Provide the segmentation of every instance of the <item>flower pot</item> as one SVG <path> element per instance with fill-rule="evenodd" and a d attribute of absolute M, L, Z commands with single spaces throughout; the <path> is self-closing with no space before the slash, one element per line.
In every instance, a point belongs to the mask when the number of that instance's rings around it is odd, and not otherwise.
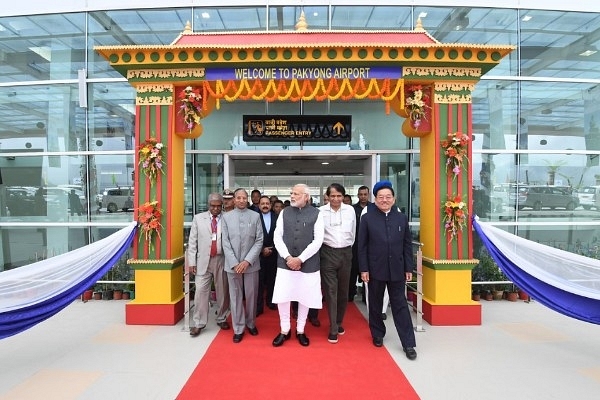
<path fill-rule="evenodd" d="M 92 299 L 93 295 L 93 290 L 89 289 L 89 290 L 84 291 L 81 296 L 81 300 L 84 302 L 86 302 Z"/>
<path fill-rule="evenodd" d="M 493 299 L 496 300 L 501 300 L 503 299 L 504 291 L 500 290 L 493 290 L 492 293 Z"/>
<path fill-rule="evenodd" d="M 493 296 L 491 292 L 486 292 L 485 296 L 485 300 L 487 301 L 491 301 L 493 300 Z"/>
<path fill-rule="evenodd" d="M 123 291 L 119 289 L 113 291 L 113 299 L 116 300 L 121 300 L 123 296 Z"/>
<path fill-rule="evenodd" d="M 480 301 L 481 299 L 481 297 L 479 293 L 473 293 L 472 296 L 472 300 L 475 301 Z"/>
<path fill-rule="evenodd" d="M 103 293 L 101 292 L 94 292 L 93 295 L 93 299 L 96 300 L 102 300 L 103 296 Z"/>
<path fill-rule="evenodd" d="M 518 293 L 516 292 L 508 292 L 506 297 L 508 301 L 515 302 L 518 300 Z"/>
<path fill-rule="evenodd" d="M 110 289 L 103 292 L 102 293 L 102 299 L 105 300 L 112 300 L 113 298 L 113 290 Z"/>
<path fill-rule="evenodd" d="M 193 139 L 197 138 L 201 136 L 203 132 L 203 126 L 200 124 L 196 124 L 192 130 L 178 131 L 175 132 L 176 135 L 184 139 Z"/>
<path fill-rule="evenodd" d="M 518 296 L 520 300 L 529 301 L 530 299 L 529 295 L 525 292 L 523 291 L 519 291 L 518 294 Z"/>
<path fill-rule="evenodd" d="M 122 298 L 124 300 L 129 300 L 130 298 L 130 291 L 123 291 Z"/>

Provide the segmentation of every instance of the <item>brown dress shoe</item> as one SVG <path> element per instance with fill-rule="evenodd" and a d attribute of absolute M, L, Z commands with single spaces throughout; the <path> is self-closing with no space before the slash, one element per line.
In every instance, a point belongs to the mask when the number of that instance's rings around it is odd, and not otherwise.
<path fill-rule="evenodd" d="M 223 330 L 229 330 L 230 328 L 230 327 L 227 321 L 222 321 L 224 322 L 218 322 L 217 325 Z"/>
<path fill-rule="evenodd" d="M 197 327 L 194 327 L 190 328 L 190 336 L 195 337 L 199 335 L 202 329 L 202 328 Z"/>

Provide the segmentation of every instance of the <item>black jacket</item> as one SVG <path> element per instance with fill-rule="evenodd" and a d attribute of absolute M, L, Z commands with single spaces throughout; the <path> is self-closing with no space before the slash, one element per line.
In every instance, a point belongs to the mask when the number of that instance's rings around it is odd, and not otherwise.
<path fill-rule="evenodd" d="M 414 266 L 412 247 L 412 237 L 409 227 L 408 218 L 394 206 L 387 215 L 373 205 L 368 208 L 367 213 L 363 215 L 360 224 L 358 239 L 359 272 L 369 272 L 370 278 L 385 281 L 405 281 L 405 272 L 413 272 Z"/>

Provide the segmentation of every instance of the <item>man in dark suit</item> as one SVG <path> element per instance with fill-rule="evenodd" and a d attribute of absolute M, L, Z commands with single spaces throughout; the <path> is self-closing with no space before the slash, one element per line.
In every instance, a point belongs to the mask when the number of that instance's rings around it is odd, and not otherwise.
<path fill-rule="evenodd" d="M 259 201 L 260 217 L 263 230 L 263 245 L 260 257 L 259 285 L 257 303 L 257 316 L 264 312 L 265 294 L 266 290 L 266 303 L 268 307 L 273 310 L 277 309 L 276 305 L 272 303 L 272 299 L 277 267 L 277 253 L 274 247 L 273 238 L 277 219 L 277 215 L 271 209 L 270 197 L 263 195 Z"/>
<path fill-rule="evenodd" d="M 407 217 L 395 207 L 395 195 L 391 182 L 383 180 L 374 185 L 375 206 L 368 206 L 367 212 L 362 215 L 360 224 L 358 241 L 359 269 L 361 273 L 361 278 L 367 285 L 369 324 L 373 342 L 376 347 L 382 347 L 386 329 L 381 313 L 384 293 L 387 286 L 389 294 L 394 323 L 405 353 L 410 360 L 416 359 L 417 354 L 414 348 L 416 344 L 411 315 L 404 292 L 405 282 L 412 279 L 413 264 L 412 239 Z"/>

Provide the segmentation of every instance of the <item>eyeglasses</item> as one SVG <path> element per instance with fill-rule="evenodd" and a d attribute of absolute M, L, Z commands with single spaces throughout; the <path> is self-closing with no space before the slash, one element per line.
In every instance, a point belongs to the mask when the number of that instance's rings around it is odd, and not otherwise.
<path fill-rule="evenodd" d="M 383 195 L 379 196 L 379 195 L 375 197 L 379 200 L 393 200 L 394 196 L 390 195 Z"/>

